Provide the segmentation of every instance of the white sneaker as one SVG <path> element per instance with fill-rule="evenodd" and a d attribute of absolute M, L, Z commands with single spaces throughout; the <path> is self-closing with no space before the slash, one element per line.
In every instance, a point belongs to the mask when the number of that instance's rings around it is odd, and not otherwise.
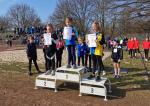
<path fill-rule="evenodd" d="M 106 71 L 103 71 L 102 75 L 104 75 L 102 76 L 106 75 Z"/>
<path fill-rule="evenodd" d="M 52 70 L 51 75 L 54 76 L 55 76 L 55 70 Z"/>
<path fill-rule="evenodd" d="M 145 59 L 146 63 L 148 60 L 149 59 Z"/>
<path fill-rule="evenodd" d="M 50 75 L 52 71 L 53 70 L 49 70 L 45 72 L 45 75 Z"/>

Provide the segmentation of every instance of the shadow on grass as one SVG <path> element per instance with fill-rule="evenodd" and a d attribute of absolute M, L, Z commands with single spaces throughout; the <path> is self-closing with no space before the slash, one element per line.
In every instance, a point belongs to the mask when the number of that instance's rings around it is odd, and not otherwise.
<path fill-rule="evenodd" d="M 107 70 L 108 74 L 107 76 L 110 80 L 112 84 L 112 92 L 113 93 L 109 94 L 109 96 L 111 100 L 116 99 L 120 99 L 125 97 L 126 96 L 126 92 L 138 91 L 143 90 L 150 90 L 150 76 L 148 77 L 142 69 L 136 68 L 122 68 L 121 73 L 122 76 L 121 79 L 117 79 L 113 78 L 113 70 L 112 72 L 113 68 L 111 67 L 107 67 L 104 69 L 108 70 L 108 72 Z M 128 73 L 125 72 L 127 71 Z"/>
<path fill-rule="evenodd" d="M 126 90 L 124 89 L 116 88 L 118 87 L 114 86 L 112 88 L 112 93 L 109 93 L 108 96 L 109 100 L 120 99 L 124 98 L 125 96 L 126 98 Z"/>

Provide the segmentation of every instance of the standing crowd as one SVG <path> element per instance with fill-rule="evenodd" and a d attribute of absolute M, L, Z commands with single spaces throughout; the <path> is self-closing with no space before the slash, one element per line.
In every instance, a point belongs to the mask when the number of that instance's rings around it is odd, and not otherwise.
<path fill-rule="evenodd" d="M 41 37 L 43 45 L 43 50 L 45 61 L 45 74 L 47 75 L 51 74 L 54 77 L 56 68 L 61 67 L 62 63 L 62 59 L 63 51 L 66 47 L 68 54 L 68 58 L 66 68 L 71 68 L 75 69 L 79 66 L 84 66 L 87 71 L 91 72 L 91 73 L 88 78 L 89 79 L 93 79 L 94 77 L 96 81 L 100 81 L 101 79 L 101 75 L 105 75 L 106 74 L 103 63 L 102 58 L 104 54 L 104 50 L 105 38 L 103 34 L 101 32 L 101 24 L 96 21 L 93 22 L 91 26 L 93 30 L 92 33 L 94 33 L 96 37 L 95 41 L 96 45 L 95 47 L 90 47 L 89 45 L 89 41 L 84 37 L 79 36 L 77 31 L 73 24 L 73 20 L 71 17 L 67 17 L 65 21 L 65 27 L 63 28 L 67 27 L 71 28 L 72 33 L 70 39 L 64 39 L 63 37 L 65 32 L 64 31 L 57 33 L 56 32 L 52 24 L 48 24 L 46 27 L 46 31 Z M 113 42 L 112 53 L 111 58 L 114 64 L 114 78 L 120 78 L 120 63 L 123 58 L 123 54 L 122 43 L 121 43 L 117 40 Z M 27 56 L 29 60 L 29 75 L 32 75 L 31 70 L 31 66 L 33 60 L 34 63 L 36 68 L 39 73 L 41 72 L 38 67 L 36 60 L 37 60 L 37 54 L 36 47 L 33 36 L 29 36 L 29 41 L 27 45 Z M 139 43 L 137 39 L 136 38 L 132 38 L 128 40 L 127 45 L 131 58 L 136 57 L 136 53 L 138 52 L 139 48 Z M 143 42 L 143 46 L 145 53 L 145 59 L 149 60 L 148 59 L 148 52 L 150 47 L 150 43 L 147 37 Z M 76 63 L 76 59 L 78 60 Z"/>

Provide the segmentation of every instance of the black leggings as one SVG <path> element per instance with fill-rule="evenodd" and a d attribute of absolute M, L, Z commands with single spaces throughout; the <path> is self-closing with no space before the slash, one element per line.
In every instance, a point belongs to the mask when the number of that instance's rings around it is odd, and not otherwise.
<path fill-rule="evenodd" d="M 55 57 L 52 59 L 47 59 L 47 69 L 49 70 L 53 69 L 51 70 L 55 70 Z"/>
<path fill-rule="evenodd" d="M 133 49 L 130 49 L 129 52 L 129 54 L 132 58 L 133 56 Z"/>
<path fill-rule="evenodd" d="M 80 66 L 80 58 L 82 61 L 82 66 L 84 66 L 84 55 L 82 56 L 78 56 L 78 66 Z"/>
<path fill-rule="evenodd" d="M 72 65 L 76 65 L 76 58 L 75 49 L 75 45 L 69 45 L 67 46 L 68 54 L 68 63 L 69 65 L 72 61 Z"/>
<path fill-rule="evenodd" d="M 29 61 L 29 72 L 31 72 L 31 68 L 32 62 L 32 60 L 34 64 L 37 71 L 39 71 L 39 67 L 38 67 L 36 59 L 34 59 L 30 58 Z"/>
<path fill-rule="evenodd" d="M 98 74 L 99 76 L 103 68 L 102 57 L 103 56 L 100 56 L 92 54 L 93 66 L 93 74 L 95 74 L 95 71 L 98 70 Z"/>
<path fill-rule="evenodd" d="M 61 67 L 62 59 L 63 49 L 61 50 L 62 49 L 56 51 L 56 65 L 57 69 L 59 67 Z"/>
<path fill-rule="evenodd" d="M 87 54 L 85 54 L 85 64 L 86 68 L 89 60 L 89 67 L 91 70 L 91 55 Z"/>
<path fill-rule="evenodd" d="M 48 70 L 47 63 L 46 53 L 46 49 L 44 47 L 43 49 L 44 56 L 45 62 L 45 66 L 46 72 Z"/>
<path fill-rule="evenodd" d="M 148 59 L 149 49 L 144 49 L 145 57 L 147 59 Z"/>

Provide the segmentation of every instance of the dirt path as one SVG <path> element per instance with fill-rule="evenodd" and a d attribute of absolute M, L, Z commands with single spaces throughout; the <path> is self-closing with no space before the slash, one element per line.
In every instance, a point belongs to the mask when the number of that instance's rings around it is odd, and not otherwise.
<path fill-rule="evenodd" d="M 26 50 L 13 50 L 9 51 L 11 50 L 7 51 L 9 50 L 0 52 L 0 58 L 1 62 L 28 62 L 28 60 L 26 54 Z M 44 64 L 44 57 L 42 49 L 38 49 L 37 51 L 38 57 L 38 63 L 43 64 Z M 66 56 L 67 52 L 65 49 L 63 55 L 63 61 L 64 59 L 63 63 L 64 65 L 66 61 L 65 61 L 67 58 L 67 54 Z M 109 52 L 104 52 L 104 55 L 103 60 L 109 56 L 110 56 L 111 53 Z"/>

